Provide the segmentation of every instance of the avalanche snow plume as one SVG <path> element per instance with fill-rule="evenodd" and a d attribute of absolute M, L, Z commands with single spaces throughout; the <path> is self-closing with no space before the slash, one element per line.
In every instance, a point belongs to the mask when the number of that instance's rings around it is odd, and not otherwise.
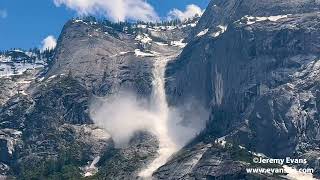
<path fill-rule="evenodd" d="M 167 62 L 170 60 L 170 57 L 156 57 L 153 73 L 153 91 L 152 96 L 149 101 L 145 99 L 138 98 L 134 93 L 126 92 L 121 92 L 116 95 L 97 101 L 91 107 L 91 116 L 94 122 L 99 126 L 105 129 L 109 132 L 118 148 L 125 147 L 133 135 L 138 131 L 147 131 L 157 136 L 159 142 L 158 157 L 139 173 L 139 177 L 143 178 L 147 178 L 151 177 L 153 172 L 166 163 L 170 156 L 176 152 L 202 130 L 205 123 L 203 114 L 207 114 L 205 110 L 188 113 L 189 119 L 187 121 L 183 112 L 189 107 L 169 107 L 166 100 L 165 87 L 165 70 Z"/>

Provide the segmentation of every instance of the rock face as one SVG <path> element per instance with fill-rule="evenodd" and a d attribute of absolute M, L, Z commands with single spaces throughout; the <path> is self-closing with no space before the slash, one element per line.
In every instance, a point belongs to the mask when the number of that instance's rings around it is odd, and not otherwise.
<path fill-rule="evenodd" d="M 215 142 L 207 144 L 200 143 L 191 147 L 185 148 L 173 156 L 171 160 L 166 165 L 159 168 L 153 175 L 157 179 L 167 179 L 171 180 L 178 179 L 188 179 L 192 180 L 199 179 L 278 179 L 282 177 L 278 176 L 272 177 L 271 176 L 259 174 L 250 174 L 246 173 L 246 168 L 253 166 L 252 158 L 257 157 L 245 149 L 241 147 L 233 146 L 230 144 L 226 144 L 218 142 Z"/>
<path fill-rule="evenodd" d="M 123 179 L 125 180 L 138 179 L 137 174 L 153 160 L 156 156 L 159 142 L 155 136 L 151 135 L 147 132 L 138 132 L 130 141 L 128 146 L 122 149 L 115 149 L 107 151 L 103 154 L 102 158 L 99 163 L 100 163 L 100 171 L 92 178 L 99 179 Z"/>
<path fill-rule="evenodd" d="M 217 137 L 226 136 L 227 141 L 242 145 L 253 151 L 260 152 L 272 157 L 300 156 L 309 151 L 319 151 L 319 111 L 317 103 L 319 99 L 318 87 L 319 83 L 318 68 L 320 51 L 319 16 L 320 6 L 319 1 L 302 1 L 297 0 L 289 1 L 256 1 L 252 0 L 244 1 L 239 0 L 223 1 L 216 0 L 211 2 L 188 40 L 189 43 L 177 59 L 169 64 L 167 70 L 167 93 L 170 104 L 175 105 L 181 104 L 190 97 L 197 99 L 201 104 L 212 109 L 205 131 L 194 141 L 212 142 Z"/>
<path fill-rule="evenodd" d="M 157 24 L 146 24 L 112 23 L 108 21 L 99 22 L 94 19 L 88 18 L 81 20 L 70 20 L 63 29 L 53 56 L 49 51 L 50 59 L 40 67 L 36 69 L 29 69 L 22 73 L 6 74 L 6 77 L 0 77 L 1 83 L 0 114 L 0 175 L 18 177 L 22 179 L 68 179 L 81 178 L 81 176 L 92 176 L 88 178 L 131 179 L 151 161 L 156 158 L 159 142 L 155 136 L 145 132 L 138 132 L 132 138 L 127 147 L 122 149 L 116 148 L 112 139 L 106 131 L 94 125 L 89 114 L 89 107 L 92 100 L 117 93 L 121 91 L 131 91 L 140 97 L 149 98 L 152 90 L 152 71 L 155 57 L 164 56 L 173 56 L 179 53 L 184 45 L 183 40 L 195 25 L 196 19 L 183 23 L 177 22 Z M 7 64 L 12 61 L 14 66 L 15 59 L 28 61 L 34 55 L 21 51 L 16 51 L 2 55 L 0 60 Z M 28 81 L 27 85 L 22 86 L 18 83 Z"/>
<path fill-rule="evenodd" d="M 120 86 L 127 86 L 133 90 L 137 91 L 141 90 L 143 94 L 150 93 L 150 89 L 149 85 L 150 81 L 150 71 L 152 64 L 148 61 L 142 61 L 133 54 L 125 56 L 125 52 L 133 52 L 138 47 L 136 47 L 134 38 L 130 38 L 127 34 L 108 29 L 104 30 L 99 28 L 106 28 L 98 25 L 88 25 L 89 22 L 79 21 L 70 21 L 65 27 L 59 40 L 59 45 L 56 50 L 55 63 L 49 73 L 50 74 L 65 74 L 72 73 L 72 75 L 78 79 L 86 86 L 96 91 L 104 95 L 109 93 L 113 93 L 119 90 Z M 143 83 L 139 84 L 138 85 L 139 81 Z"/>
<path fill-rule="evenodd" d="M 271 158 L 306 158 L 308 163 L 301 166 L 315 168 L 314 176 L 320 178 L 319 156 L 320 152 L 320 119 L 319 112 L 320 94 L 319 90 L 320 66 L 320 0 L 213 0 L 201 18 L 195 18 L 187 22 L 141 23 L 113 23 L 90 18 L 71 20 L 64 27 L 55 50 L 45 56 L 17 50 L 0 54 L 0 176 L 17 177 L 21 179 L 80 179 L 85 177 L 89 179 L 138 179 L 137 174 L 158 156 L 159 142 L 155 136 L 143 131 L 133 135 L 127 147 L 119 149 L 115 146 L 111 136 L 104 130 L 94 125 L 89 113 L 89 108 L 92 100 L 112 95 L 122 91 L 130 91 L 146 99 L 152 95 L 152 71 L 155 59 L 162 57 L 174 57 L 168 64 L 166 72 L 166 95 L 170 107 L 178 107 L 189 104 L 182 112 L 183 123 L 199 124 L 194 120 L 200 118 L 191 112 L 199 111 L 202 120 L 207 120 L 207 126 L 193 141 L 171 157 L 169 161 L 152 175 L 154 179 L 278 179 L 287 177 L 245 173 L 247 167 L 255 167 L 251 159 L 262 153 Z M 210 108 L 210 115 L 206 116 L 205 110 Z"/>
<path fill-rule="evenodd" d="M 66 24 L 59 39 L 59 44 L 56 50 L 54 66 L 49 70 L 49 75 L 70 73 L 83 84 L 90 89 L 96 94 L 101 96 L 115 93 L 121 90 L 132 91 L 143 96 L 148 96 L 151 92 L 151 88 L 153 61 L 151 60 L 157 53 L 164 54 L 178 51 L 180 48 L 174 43 L 184 39 L 191 28 L 192 22 L 178 26 L 152 25 L 142 24 L 138 25 L 124 24 L 119 27 L 115 25 L 86 20 L 73 20 Z"/>
<path fill-rule="evenodd" d="M 30 84 L 34 83 L 35 79 L 41 77 L 42 73 L 46 71 L 53 57 L 53 51 L 49 50 L 42 52 L 39 50 L 35 49 L 28 51 L 24 51 L 16 49 L 15 50 L 11 50 L 4 52 L 0 52 L 0 95 L 1 93 L 0 102 L 0 106 L 4 105 L 10 98 L 17 94 L 24 94 L 26 90 L 30 85 Z"/>
<path fill-rule="evenodd" d="M 45 167 L 41 167 L 46 163 L 58 161 L 61 163 L 66 163 L 62 159 L 66 153 L 72 153 L 67 156 L 74 156 L 72 162 L 82 164 L 94 156 L 101 153 L 112 144 L 109 136 L 106 132 L 91 125 L 92 123 L 88 115 L 88 92 L 76 81 L 69 77 L 57 77 L 49 80 L 43 84 L 39 84 L 38 91 L 33 94 L 19 95 L 12 98 L 1 110 L 1 141 L 1 150 L 3 155 L 0 161 L 11 167 L 12 171 L 7 175 L 17 175 L 26 179 L 30 178 L 41 177 Z M 32 169 L 35 167 L 40 167 L 37 169 Z"/>

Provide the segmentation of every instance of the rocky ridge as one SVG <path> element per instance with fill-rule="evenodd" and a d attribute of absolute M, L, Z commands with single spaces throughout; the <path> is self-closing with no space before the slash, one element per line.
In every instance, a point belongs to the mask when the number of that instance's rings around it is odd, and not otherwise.
<path fill-rule="evenodd" d="M 106 131 L 94 125 L 90 116 L 89 107 L 92 100 L 112 95 L 124 90 L 133 92 L 142 98 L 149 98 L 152 92 L 152 70 L 154 66 L 154 59 L 163 56 L 177 56 L 167 64 L 166 78 L 166 88 L 167 100 L 172 108 L 193 100 L 188 109 L 196 109 L 202 106 L 210 110 L 210 117 L 202 117 L 208 121 L 205 130 L 188 145 L 172 156 L 170 160 L 153 174 L 153 179 L 289 179 L 284 173 L 276 176 L 246 173 L 246 167 L 257 167 L 252 162 L 252 158 L 260 156 L 278 158 L 288 156 L 298 158 L 306 158 L 308 163 L 301 166 L 315 168 L 314 177 L 319 177 L 319 117 L 318 110 L 319 94 L 318 90 L 319 78 L 319 0 L 292 0 L 288 1 L 272 0 L 232 0 L 228 1 L 212 0 L 201 19 L 196 18 L 186 22 L 142 23 L 114 23 L 88 18 L 70 20 L 64 27 L 55 50 L 52 64 L 43 66 L 40 72 L 24 73 L 14 77 L 13 84 L 5 87 L 1 93 L 0 124 L 0 174 L 25 179 L 72 179 L 76 178 L 99 179 L 128 179 L 137 178 L 137 173 L 156 157 L 159 143 L 153 135 L 146 132 L 137 132 L 132 138 L 126 148 L 116 148 L 112 139 Z M 5 94 L 6 89 L 16 89 L 17 76 L 19 81 L 32 78 L 29 86 L 24 86 L 22 93 Z M 186 116 L 191 113 L 186 109 L 184 113 Z"/>
<path fill-rule="evenodd" d="M 199 143 L 211 144 L 216 138 L 224 137 L 227 142 L 244 147 L 253 152 L 260 152 L 270 157 L 277 158 L 283 158 L 288 156 L 297 158 L 308 157 L 308 164 L 303 166 L 315 168 L 315 175 L 319 177 L 318 165 L 319 138 L 319 121 L 317 104 L 318 92 L 317 88 L 319 80 L 318 76 L 319 44 L 319 1 L 249 1 L 233 0 L 235 1 L 212 1 L 194 29 L 192 38 L 179 57 L 168 65 L 167 72 L 167 95 L 171 105 L 183 104 L 185 99 L 192 97 L 211 109 L 211 114 L 205 130 L 187 149 L 191 148 Z M 221 165 L 209 164 L 200 161 L 187 167 L 208 166 L 207 171 L 200 171 L 202 177 L 209 175 L 216 178 L 222 176 L 217 172 L 213 170 Z M 175 179 L 175 175 L 193 177 L 199 174 L 199 170 L 195 168 L 187 172 L 166 172 L 166 177 Z M 156 173 L 156 177 L 163 177 L 160 170 L 169 167 L 175 170 L 175 166 L 169 162 Z M 173 160 L 180 158 L 178 154 Z"/>
<path fill-rule="evenodd" d="M 137 133 L 129 143 L 128 147 L 123 149 L 116 148 L 109 134 L 104 130 L 94 125 L 90 117 L 89 107 L 92 100 L 117 93 L 122 90 L 132 91 L 141 96 L 148 98 L 151 93 L 153 58 L 163 56 L 178 54 L 185 45 L 183 41 L 198 19 L 193 19 L 187 22 L 168 22 L 156 24 L 144 23 L 131 24 L 127 23 L 112 23 L 108 21 L 99 21 L 89 18 L 71 20 L 65 26 L 60 37 L 52 59 L 32 73 L 23 73 L 18 76 L 9 74 L 7 78 L 29 78 L 33 80 L 25 88 L 23 93 L 17 93 L 9 96 L 4 100 L 0 110 L 1 148 L 1 175 L 18 177 L 23 179 L 42 178 L 64 179 L 80 177 L 94 178 L 128 178 L 134 176 L 152 160 L 156 157 L 158 142 L 155 136 L 145 132 Z"/>

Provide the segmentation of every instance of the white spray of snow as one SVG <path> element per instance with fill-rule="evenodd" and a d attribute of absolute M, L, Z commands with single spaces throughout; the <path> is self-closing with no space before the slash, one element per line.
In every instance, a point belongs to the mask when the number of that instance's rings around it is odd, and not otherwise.
<path fill-rule="evenodd" d="M 120 93 L 101 100 L 103 102 L 97 102 L 91 106 L 91 114 L 92 118 L 96 125 L 100 127 L 105 129 L 111 136 L 115 143 L 116 147 L 121 148 L 126 146 L 131 138 L 135 132 L 142 130 L 152 129 L 152 125 L 155 118 L 156 118 L 154 114 L 148 110 L 148 104 L 143 100 L 138 99 L 133 93 L 127 92 L 120 92 Z"/>
<path fill-rule="evenodd" d="M 173 57 L 156 57 L 155 67 L 153 73 L 154 78 L 153 85 L 153 94 L 152 103 L 153 111 L 157 118 L 155 122 L 153 127 L 153 131 L 157 136 L 159 140 L 159 144 L 158 157 L 150 164 L 146 166 L 148 167 L 139 173 L 139 177 L 145 179 L 151 179 L 152 173 L 167 162 L 170 157 L 182 147 L 198 133 L 201 131 L 205 124 L 204 117 L 208 115 L 206 111 L 202 109 L 200 105 L 196 105 L 196 101 L 189 101 L 193 103 L 188 103 L 183 107 L 169 107 L 166 99 L 165 86 L 165 70 L 167 63 Z M 182 116 L 181 112 L 190 116 L 191 120 Z M 190 109 L 192 104 L 198 108 Z M 203 155 L 199 155 L 196 159 L 199 160 Z"/>
<path fill-rule="evenodd" d="M 147 168 L 141 172 L 140 172 L 139 176 L 144 178 L 151 177 L 153 172 L 161 166 L 166 163 L 166 162 L 171 155 L 177 151 L 177 146 L 169 135 L 168 128 L 169 112 L 169 108 L 166 100 L 165 87 L 165 79 L 164 81 L 165 68 L 168 60 L 160 58 L 156 60 L 153 74 L 154 78 L 153 85 L 154 89 L 153 90 L 153 104 L 154 110 L 158 117 L 157 122 L 156 120 L 154 129 L 156 134 L 159 139 L 159 150 L 158 152 L 159 156 L 150 164 L 149 164 Z"/>
<path fill-rule="evenodd" d="M 200 120 L 206 119 L 197 114 L 204 114 L 200 107 L 196 112 L 193 108 L 189 110 L 189 114 L 191 114 L 193 122 L 189 119 L 182 116 L 185 109 L 189 107 L 168 107 L 165 91 L 165 68 L 168 61 L 174 57 L 169 56 L 156 56 L 153 73 L 153 91 L 151 101 L 140 98 L 137 98 L 135 94 L 127 92 L 120 92 L 119 94 L 109 97 L 101 103 L 94 104 L 91 108 L 91 114 L 92 118 L 97 125 L 106 129 L 111 135 L 117 147 L 121 148 L 127 145 L 130 139 L 134 136 L 135 132 L 145 130 L 157 136 L 159 143 L 158 155 L 156 159 L 148 165 L 138 174 L 140 178 L 147 179 L 151 178 L 153 172 L 166 163 L 170 157 L 198 133 L 204 126 L 205 122 Z M 188 122 L 182 122 L 186 120 Z"/>

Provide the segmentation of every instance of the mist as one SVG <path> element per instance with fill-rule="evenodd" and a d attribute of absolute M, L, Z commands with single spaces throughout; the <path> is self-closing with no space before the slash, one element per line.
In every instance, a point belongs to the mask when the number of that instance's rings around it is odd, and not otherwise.
<path fill-rule="evenodd" d="M 173 140 L 178 146 L 180 148 L 185 145 L 197 135 L 202 131 L 205 126 L 207 120 L 209 116 L 209 110 L 207 109 L 195 100 L 194 99 L 190 99 L 184 103 L 182 105 L 174 107 L 170 107 L 169 114 L 168 128 L 169 136 L 171 136 Z"/>
<path fill-rule="evenodd" d="M 164 116 L 156 110 L 155 104 L 143 98 L 138 98 L 134 93 L 128 92 L 120 92 L 119 94 L 100 99 L 96 99 L 92 104 L 90 108 L 91 110 L 91 117 L 96 125 L 106 130 L 111 136 L 117 148 L 122 148 L 128 145 L 128 143 L 137 131 L 147 131 L 155 135 L 159 136 L 159 129 L 166 129 L 168 135 L 178 148 L 182 147 L 199 133 L 204 127 L 206 118 L 208 117 L 208 111 L 199 105 L 194 103 L 186 103 L 184 106 L 168 108 L 168 119 L 166 123 L 159 122 L 159 116 Z"/>
<path fill-rule="evenodd" d="M 107 98 L 101 99 L 96 100 L 91 107 L 91 116 L 95 124 L 100 127 L 106 129 L 111 136 L 113 140 L 118 148 L 126 146 L 131 138 L 137 131 L 146 130 L 151 130 L 156 117 L 153 113 L 148 110 L 148 106 L 145 100 L 141 99 L 139 100 L 134 94 L 127 92 L 123 92 L 116 95 Z"/>
<path fill-rule="evenodd" d="M 165 90 L 165 70 L 167 62 L 170 58 L 163 57 L 155 58 L 155 63 L 153 73 L 153 79 L 152 84 L 153 88 L 151 96 L 148 100 L 143 98 L 138 98 L 134 93 L 122 91 L 116 95 L 111 96 L 95 101 L 91 107 L 91 116 L 95 124 L 103 128 L 109 132 L 115 143 L 115 147 L 125 147 L 137 131 L 147 131 L 156 136 L 159 142 L 158 157 L 137 175 L 140 177 L 147 179 L 151 177 L 153 172 L 166 163 L 170 157 L 202 130 L 205 124 L 205 121 L 208 115 L 207 111 L 194 101 L 189 102 L 177 107 L 169 107 L 167 102 Z"/>

